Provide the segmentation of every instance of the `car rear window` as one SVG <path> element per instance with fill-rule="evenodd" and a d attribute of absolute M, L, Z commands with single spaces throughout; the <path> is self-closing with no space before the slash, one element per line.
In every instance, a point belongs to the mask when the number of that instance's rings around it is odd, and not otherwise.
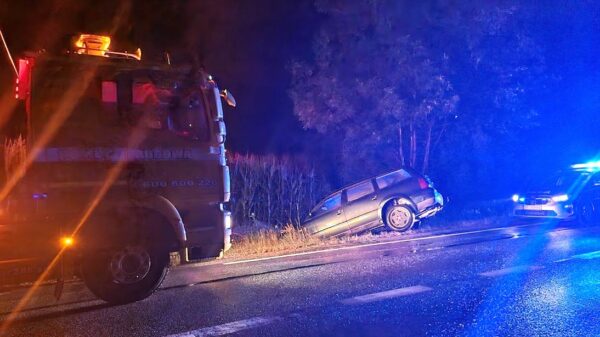
<path fill-rule="evenodd" d="M 379 189 L 383 189 L 387 187 L 398 183 L 411 177 L 410 173 L 404 170 L 398 170 L 376 178 L 377 186 L 378 184 Z"/>
<path fill-rule="evenodd" d="M 348 188 L 346 194 L 347 192 L 347 201 L 350 202 L 354 201 L 368 195 L 373 193 L 374 192 L 374 188 L 370 180 L 349 188 Z"/>

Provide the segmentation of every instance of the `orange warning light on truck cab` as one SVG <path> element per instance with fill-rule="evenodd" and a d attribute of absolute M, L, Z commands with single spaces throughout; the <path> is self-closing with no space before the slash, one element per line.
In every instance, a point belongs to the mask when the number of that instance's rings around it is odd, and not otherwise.
<path fill-rule="evenodd" d="M 75 40 L 74 45 L 78 54 L 84 54 L 96 56 L 105 56 L 109 48 L 111 42 L 111 38 L 109 36 L 105 36 L 88 34 L 82 34 Z"/>

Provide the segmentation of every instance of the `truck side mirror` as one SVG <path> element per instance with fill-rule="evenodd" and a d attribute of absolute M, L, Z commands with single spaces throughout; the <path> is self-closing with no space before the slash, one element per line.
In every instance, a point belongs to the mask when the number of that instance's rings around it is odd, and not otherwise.
<path fill-rule="evenodd" d="M 232 94 L 227 90 L 225 89 L 220 92 L 220 96 L 225 100 L 228 105 L 232 107 L 236 107 L 236 101 Z"/>

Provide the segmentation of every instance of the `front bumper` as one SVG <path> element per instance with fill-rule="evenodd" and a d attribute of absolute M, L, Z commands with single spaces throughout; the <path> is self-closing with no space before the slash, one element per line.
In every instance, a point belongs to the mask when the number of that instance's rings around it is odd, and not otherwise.
<path fill-rule="evenodd" d="M 543 205 L 529 205 L 517 203 L 513 208 L 512 215 L 516 217 L 529 218 L 539 218 L 558 219 L 563 220 L 570 219 L 574 218 L 574 214 L 573 205 L 570 203 L 551 203 Z"/>

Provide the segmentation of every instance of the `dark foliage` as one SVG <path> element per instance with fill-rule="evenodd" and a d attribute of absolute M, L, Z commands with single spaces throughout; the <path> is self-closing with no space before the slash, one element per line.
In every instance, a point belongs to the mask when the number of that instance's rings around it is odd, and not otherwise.
<path fill-rule="evenodd" d="M 515 142 L 523 131 L 536 126 L 537 118 L 536 106 L 529 99 L 543 87 L 545 65 L 542 50 L 530 34 L 531 9 L 513 4 L 476 4 L 464 3 L 454 6 L 429 2 L 420 4 L 385 0 L 358 2 L 318 0 L 315 7 L 326 17 L 313 42 L 314 59 L 291 62 L 290 70 L 294 79 L 290 94 L 294 104 L 294 112 L 305 127 L 340 140 L 338 168 L 347 182 L 394 167 L 406 165 L 431 174 L 454 194 L 463 195 L 491 182 L 490 174 L 512 177 L 504 171 L 509 164 L 514 164 Z"/>

